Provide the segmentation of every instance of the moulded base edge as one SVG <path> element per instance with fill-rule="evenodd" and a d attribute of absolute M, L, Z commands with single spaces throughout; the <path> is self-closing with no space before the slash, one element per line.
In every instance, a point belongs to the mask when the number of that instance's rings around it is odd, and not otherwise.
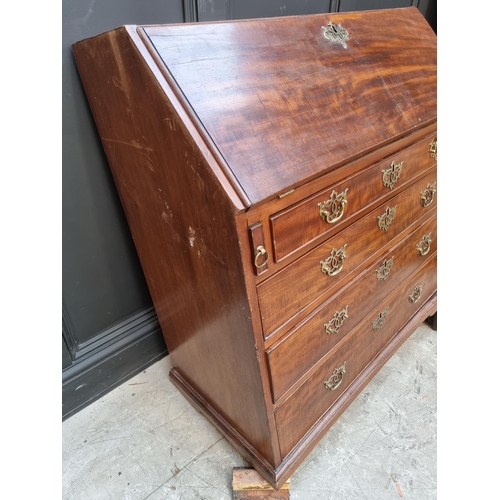
<path fill-rule="evenodd" d="M 437 309 L 437 293 L 435 293 L 421 307 L 416 313 L 392 338 L 339 399 L 314 426 L 311 430 L 282 462 L 276 469 L 197 392 L 175 368 L 171 370 L 169 375 L 172 382 L 195 408 L 209 419 L 212 423 L 227 439 L 275 489 L 279 489 L 290 477 L 300 464 L 350 404 L 389 359 L 392 355 L 426 318 L 434 314 Z"/>

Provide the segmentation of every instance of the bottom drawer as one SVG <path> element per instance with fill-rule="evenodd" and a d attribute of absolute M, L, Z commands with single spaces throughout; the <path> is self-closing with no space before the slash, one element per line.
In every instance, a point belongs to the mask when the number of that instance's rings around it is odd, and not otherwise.
<path fill-rule="evenodd" d="M 429 297 L 435 293 L 437 284 L 436 270 L 437 253 L 433 258 L 407 279 L 385 299 L 342 341 L 328 358 L 318 364 L 309 377 L 275 412 L 281 454 L 284 459 L 314 425 L 336 401 L 365 368 Z"/>

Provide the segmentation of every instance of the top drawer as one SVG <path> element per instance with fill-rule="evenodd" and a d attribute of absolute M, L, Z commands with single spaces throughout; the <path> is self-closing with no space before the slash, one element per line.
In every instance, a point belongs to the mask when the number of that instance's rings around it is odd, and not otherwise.
<path fill-rule="evenodd" d="M 435 133 L 425 139 L 389 157 L 297 204 L 275 215 L 270 218 L 275 256 L 276 261 L 280 261 L 322 235 L 332 232 L 332 234 L 360 212 L 380 202 L 383 197 L 389 196 L 412 182 L 414 178 L 434 164 L 435 160 L 429 152 L 431 142 L 435 139 Z"/>

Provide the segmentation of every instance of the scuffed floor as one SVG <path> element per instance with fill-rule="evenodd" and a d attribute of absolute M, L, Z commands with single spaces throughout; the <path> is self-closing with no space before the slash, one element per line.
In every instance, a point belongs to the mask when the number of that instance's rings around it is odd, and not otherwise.
<path fill-rule="evenodd" d="M 157 500 L 162 499 L 181 500 L 231 500 L 232 468 L 249 465 L 207 420 L 194 410 L 168 379 L 170 361 L 168 356 L 63 423 L 63 500 Z M 437 335 L 426 325 L 421 325 L 378 373 L 291 477 L 290 499 L 295 500 L 388 500 L 392 499 L 431 500 L 437 497 L 436 461 L 437 451 L 436 434 L 437 422 L 436 375 Z"/>

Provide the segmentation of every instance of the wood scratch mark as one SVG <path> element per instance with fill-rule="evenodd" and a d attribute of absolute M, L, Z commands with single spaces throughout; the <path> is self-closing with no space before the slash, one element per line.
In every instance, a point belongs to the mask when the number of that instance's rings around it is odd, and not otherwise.
<path fill-rule="evenodd" d="M 189 243 L 190 247 L 194 247 L 195 239 L 195 231 L 190 225 L 188 230 L 190 235 L 189 238 Z"/>
<path fill-rule="evenodd" d="M 389 86 L 386 83 L 383 77 L 378 70 L 375 67 L 377 74 L 382 82 L 384 88 L 389 95 L 391 99 L 394 103 L 398 109 L 401 115 L 405 119 L 406 123 L 408 121 L 404 112 L 399 103 L 393 95 L 391 90 Z"/>
<path fill-rule="evenodd" d="M 208 252 L 214 257 L 214 259 L 222 265 L 225 266 L 225 262 L 218 256 L 211 251 L 208 247 L 205 247 Z"/>
<path fill-rule="evenodd" d="M 176 241 L 181 243 L 187 247 L 188 248 L 190 248 L 189 244 L 185 241 L 183 239 L 169 219 L 167 214 L 163 211 L 162 214 L 162 218 L 168 226 L 172 229 L 173 233 L 173 236 Z"/>
<path fill-rule="evenodd" d="M 142 151 L 140 153 L 142 156 L 142 164 L 147 167 L 147 168 L 153 172 L 154 172 L 154 168 L 153 163 L 148 155 Z"/>
<path fill-rule="evenodd" d="M 113 74 L 112 80 L 114 85 L 125 93 L 126 90 L 121 80 L 114 75 Z"/>
<path fill-rule="evenodd" d="M 135 140 L 130 141 L 130 142 L 111 139 L 105 138 L 101 139 L 106 142 L 115 143 L 130 146 L 140 150 L 144 150 L 149 152 L 153 152 L 153 149 L 142 145 L 137 141 Z"/>

